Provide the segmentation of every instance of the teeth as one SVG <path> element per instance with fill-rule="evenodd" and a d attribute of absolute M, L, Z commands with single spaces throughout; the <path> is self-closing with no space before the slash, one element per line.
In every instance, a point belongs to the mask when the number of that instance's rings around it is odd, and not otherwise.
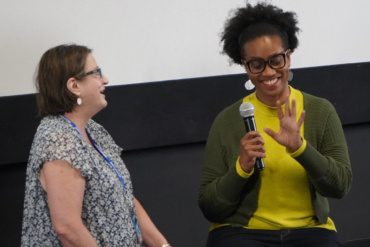
<path fill-rule="evenodd" d="M 268 80 L 261 82 L 264 84 L 271 85 L 277 82 L 278 79 L 277 78 L 273 78 L 275 79 Z"/>

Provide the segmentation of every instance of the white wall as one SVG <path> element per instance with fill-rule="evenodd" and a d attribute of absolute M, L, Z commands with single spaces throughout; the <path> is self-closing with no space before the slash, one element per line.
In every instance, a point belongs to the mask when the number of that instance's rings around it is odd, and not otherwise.
<path fill-rule="evenodd" d="M 0 0 L 0 70 L 1 74 L 0 89 L 0 96 L 34 93 L 33 79 L 34 71 L 42 53 L 52 46 L 72 42 L 86 45 L 94 49 L 97 60 L 110 80 L 110 85 L 208 76 L 243 72 L 239 66 L 229 64 L 227 57 L 220 54 L 221 48 L 219 37 L 226 18 L 231 10 L 244 4 L 245 0 L 146 0 L 31 0 Z M 288 0 L 272 0 L 271 2 L 286 10 L 291 10 L 297 13 L 302 31 L 300 35 L 300 45 L 293 56 L 293 67 L 304 67 L 370 61 L 370 53 L 367 47 L 370 43 L 370 33 L 367 26 L 370 1 L 364 0 L 349 1 L 345 0 L 306 1 Z"/>

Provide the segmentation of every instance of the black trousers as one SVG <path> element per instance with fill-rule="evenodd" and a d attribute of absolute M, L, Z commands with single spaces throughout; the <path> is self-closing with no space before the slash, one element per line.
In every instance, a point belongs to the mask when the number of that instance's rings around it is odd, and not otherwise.
<path fill-rule="evenodd" d="M 277 246 L 282 247 L 336 247 L 341 246 L 335 231 L 333 231 L 321 228 L 312 228 L 288 230 L 253 230 L 240 227 L 233 227 L 227 226 L 218 228 L 210 232 L 207 241 L 207 247 L 273 247 Z"/>

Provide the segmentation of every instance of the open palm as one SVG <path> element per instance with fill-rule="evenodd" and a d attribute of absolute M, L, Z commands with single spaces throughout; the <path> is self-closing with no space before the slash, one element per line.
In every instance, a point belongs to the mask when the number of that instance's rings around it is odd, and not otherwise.
<path fill-rule="evenodd" d="M 293 99 L 290 105 L 289 100 L 285 104 L 285 114 L 283 111 L 282 103 L 278 101 L 278 116 L 280 124 L 280 128 L 278 132 L 276 132 L 268 128 L 265 128 L 264 131 L 280 144 L 286 147 L 289 152 L 294 152 L 300 147 L 302 143 L 302 139 L 300 135 L 300 128 L 304 120 L 305 112 L 303 111 L 297 122 L 296 117 L 297 114 L 296 109 L 296 103 Z"/>

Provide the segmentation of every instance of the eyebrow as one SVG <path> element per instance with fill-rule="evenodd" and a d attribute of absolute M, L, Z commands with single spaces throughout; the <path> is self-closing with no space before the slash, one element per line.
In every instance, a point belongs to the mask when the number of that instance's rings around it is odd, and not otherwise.
<path fill-rule="evenodd" d="M 267 57 L 267 59 L 261 58 L 263 57 L 258 57 L 254 56 L 243 60 L 247 61 L 245 62 L 248 62 L 252 60 L 259 59 L 259 60 L 261 59 L 265 61 L 270 58 L 276 55 L 283 54 L 284 54 L 285 51 L 281 51 L 279 52 L 273 53 L 273 54 Z"/>
<path fill-rule="evenodd" d="M 94 71 L 100 68 L 98 65 L 97 67 L 96 67 L 92 69 L 86 70 L 89 71 Z"/>

